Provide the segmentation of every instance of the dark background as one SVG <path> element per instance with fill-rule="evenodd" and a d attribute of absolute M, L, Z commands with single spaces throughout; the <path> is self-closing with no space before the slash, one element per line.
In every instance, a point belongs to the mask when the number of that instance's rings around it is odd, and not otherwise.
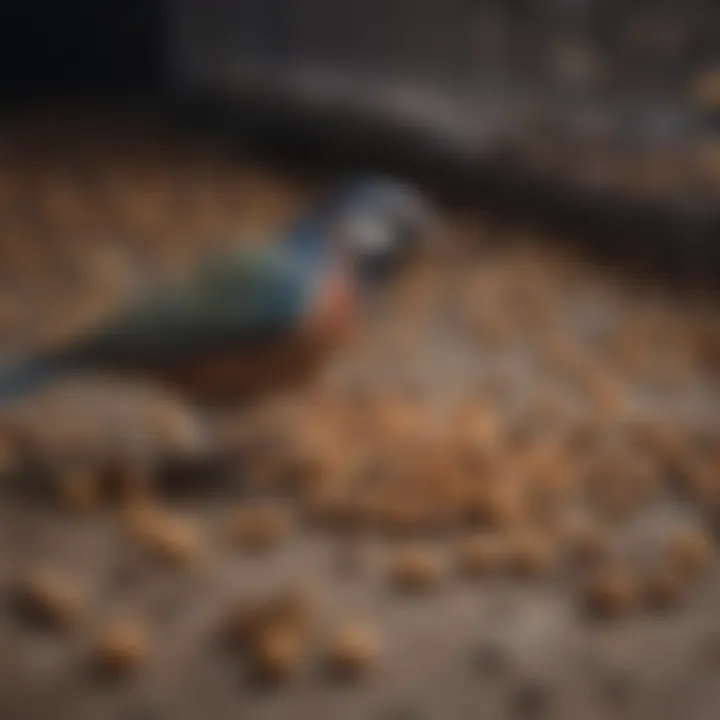
<path fill-rule="evenodd" d="M 0 3 L 0 107 L 80 99 L 101 105 L 104 100 L 150 100 L 163 118 L 226 136 L 256 152 L 315 165 L 355 169 L 363 163 L 449 189 L 449 194 L 516 217 L 520 214 L 562 230 L 580 231 L 602 255 L 638 251 L 641 262 L 661 265 L 676 276 L 678 267 L 720 268 L 720 222 L 715 190 L 709 195 L 679 177 L 670 197 L 630 192 L 622 184 L 598 187 L 575 176 L 591 163 L 577 160 L 597 139 L 587 137 L 598 118 L 611 127 L 600 155 L 618 158 L 644 148 L 651 161 L 664 142 L 697 154 L 694 143 L 717 138 L 720 108 L 700 112 L 686 103 L 687 86 L 702 68 L 720 66 L 720 4 L 714 0 L 462 0 L 399 0 L 344 4 L 327 0 L 176 0 L 126 0 L 117 3 L 94 0 L 6 0 Z M 386 67 L 407 72 L 430 90 L 448 90 L 451 110 L 455 101 L 475 100 L 477 110 L 475 128 L 488 126 L 484 146 L 471 152 L 451 134 L 430 133 L 396 116 L 392 94 L 377 98 L 373 70 L 384 80 Z M 545 65 L 547 47 L 570 36 L 600 47 L 613 79 L 608 87 L 576 87 L 555 79 Z M 337 73 L 353 100 L 351 111 L 315 107 L 313 97 L 290 98 L 298 85 L 287 72 L 309 55 Z M 260 93 L 242 88 L 224 64 L 230 49 L 230 65 L 244 53 L 278 65 L 277 85 L 263 80 Z M 538 111 L 529 128 L 520 123 L 511 137 L 507 130 L 523 111 L 497 112 L 502 103 L 494 94 L 482 95 L 480 85 L 494 80 L 504 96 L 509 88 L 531 89 Z M 681 27 L 685 41 L 676 57 L 657 56 L 656 36 Z M 538 168 L 527 165 L 524 144 L 531 139 L 551 162 Z M 509 43 L 500 54 L 511 58 L 510 67 L 493 68 L 492 37 Z M 355 60 L 362 71 L 369 64 L 367 85 L 344 80 Z M 626 160 L 617 177 L 630 176 L 636 162 Z M 357 113 L 355 99 L 371 109 Z M 469 31 L 476 27 L 486 32 L 477 38 Z M 639 39 L 626 29 L 642 29 Z"/>
<path fill-rule="evenodd" d="M 162 3 L 157 0 L 128 0 L 112 3 L 83 0 L 56 2 L 52 0 L 17 1 L 0 3 L 0 93 L 4 101 L 32 98 L 52 94 L 103 94 L 132 91 L 142 93 L 154 92 L 161 88 L 163 72 Z"/>

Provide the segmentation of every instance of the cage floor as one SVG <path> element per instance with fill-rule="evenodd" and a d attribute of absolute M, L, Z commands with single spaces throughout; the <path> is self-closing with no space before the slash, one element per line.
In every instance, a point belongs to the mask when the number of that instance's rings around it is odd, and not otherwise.
<path fill-rule="evenodd" d="M 715 561 L 695 579 L 685 579 L 678 607 L 662 614 L 640 606 L 614 620 L 590 620 L 582 610 L 583 574 L 565 561 L 573 546 L 559 530 L 581 508 L 598 513 L 598 524 L 613 546 L 612 555 L 639 578 L 663 556 L 664 542 L 676 527 L 715 529 L 719 419 L 718 322 L 710 299 L 675 295 L 584 263 L 527 228 L 500 226 L 476 215 L 447 216 L 447 242 L 436 257 L 422 258 L 368 307 L 359 340 L 332 360 L 320 384 L 279 402 L 292 408 L 291 434 L 333 412 L 352 416 L 364 403 L 410 411 L 417 434 L 413 449 L 422 456 L 422 443 L 449 443 L 463 429 L 457 408 L 490 417 L 500 436 L 491 449 L 502 463 L 520 459 L 514 473 L 534 474 L 528 449 L 535 442 L 560 440 L 570 491 L 553 499 L 555 526 L 537 531 L 552 541 L 554 562 L 521 578 L 509 566 L 480 579 L 467 579 L 457 570 L 456 543 L 470 531 L 458 518 L 434 528 L 403 528 L 399 539 L 374 528 L 352 538 L 358 562 L 342 563 L 348 536 L 304 522 L 302 499 L 262 486 L 296 519 L 290 537 L 266 554 L 244 554 L 228 543 L 224 527 L 230 510 L 252 502 L 253 468 L 232 468 L 220 479 L 196 473 L 183 495 L 160 495 L 158 503 L 189 517 L 200 535 L 199 557 L 189 568 L 166 568 L 128 542 L 117 506 L 72 514 L 51 494 L 28 494 L 18 483 L 4 483 L 0 500 L 0 582 L 8 595 L 17 570 L 42 564 L 72 579 L 83 599 L 83 610 L 68 633 L 46 633 L 20 622 L 4 603 L 0 623 L 0 717 L 7 718 L 307 718 L 606 718 L 716 718 L 720 704 L 720 575 Z M 227 160 L 214 150 L 150 135 L 96 129 L 93 135 L 73 125 L 23 128 L 13 141 L 14 160 L 0 168 L 3 213 L 3 349 L 8 355 L 50 341 L 120 302 L 143 269 L 147 282 L 187 267 L 204 251 L 249 235 L 261 237 L 306 200 L 303 181 Z M 231 600 L 297 583 L 312 590 L 318 629 L 294 676 L 270 687 L 251 682 L 242 662 L 217 647 L 216 627 Z M 149 643 L 142 667 L 121 682 L 100 682 L 87 669 L 94 635 L 108 618 L 129 613 L 148 625 Z M 321 659 L 324 635 L 346 620 L 367 623 L 377 634 L 380 650 L 375 667 L 356 682 L 338 682 L 323 672 Z M 388 581 L 393 558 L 409 542 L 432 548 L 442 568 L 437 588 L 407 597 Z M 626 464 L 639 457 L 650 462 L 650 490 L 617 513 L 584 497 L 586 469 L 599 463 L 607 477 L 598 487 L 635 486 Z M 328 436 L 340 460 L 358 448 L 372 456 L 407 452 L 391 431 L 361 425 L 353 438 Z M 633 444 L 630 429 L 635 421 L 670 430 L 670 439 L 649 451 Z M 94 410 L 69 396 L 59 419 L 37 412 L 37 423 L 61 423 Z M 214 418 L 217 428 L 265 415 L 261 406 Z M 506 539 L 536 522 L 523 517 L 491 530 Z M 371 497 L 378 488 L 360 484 L 352 498 Z M 524 477 L 515 481 L 521 498 L 530 496 Z M 590 450 L 573 444 L 578 434 L 590 439 Z M 666 452 L 677 439 L 684 449 L 677 455 Z M 508 478 L 489 474 L 489 487 Z"/>

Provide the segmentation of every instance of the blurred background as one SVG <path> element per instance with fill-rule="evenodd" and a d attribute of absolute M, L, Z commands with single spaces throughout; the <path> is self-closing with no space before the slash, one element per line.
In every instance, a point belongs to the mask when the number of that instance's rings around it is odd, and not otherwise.
<path fill-rule="evenodd" d="M 453 195 L 599 236 L 600 253 L 645 245 L 644 236 L 653 235 L 652 258 L 675 268 L 689 264 L 706 269 L 709 255 L 717 264 L 715 202 L 718 183 L 718 11 L 713 2 L 676 3 L 566 2 L 370 2 L 357 9 L 323 1 L 131 3 L 101 9 L 88 2 L 23 4 L 2 9 L 4 100 L 70 96 L 139 103 L 172 112 L 173 117 L 223 133 L 246 147 L 279 153 L 283 159 L 336 167 L 381 166 L 453 188 Z"/>
<path fill-rule="evenodd" d="M 275 239 L 287 223 L 348 174 L 373 171 L 414 182 L 438 208 L 439 236 L 361 308 L 357 332 L 303 386 L 223 409 L 204 407 L 159 385 L 121 377 L 76 377 L 0 410 L 0 718 L 178 719 L 212 717 L 444 720 L 448 718 L 716 718 L 720 704 L 720 575 L 715 557 L 720 519 L 720 322 L 716 297 L 720 255 L 720 7 L 714 0 L 369 0 L 359 4 L 325 0 L 127 0 L 121 3 L 25 1 L 0 6 L 0 365 L 64 343 L 103 322 L 138 293 L 192 273 L 208 254 Z"/>

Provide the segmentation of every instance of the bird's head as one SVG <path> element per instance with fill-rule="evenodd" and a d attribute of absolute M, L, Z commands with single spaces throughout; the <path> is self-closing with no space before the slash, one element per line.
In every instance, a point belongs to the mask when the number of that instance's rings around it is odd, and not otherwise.
<path fill-rule="evenodd" d="M 354 181 L 342 188 L 334 207 L 332 229 L 332 236 L 349 255 L 363 278 L 371 281 L 386 274 L 411 256 L 414 252 L 434 239 L 437 228 L 437 218 L 429 201 L 414 187 L 383 178 L 367 178 Z"/>

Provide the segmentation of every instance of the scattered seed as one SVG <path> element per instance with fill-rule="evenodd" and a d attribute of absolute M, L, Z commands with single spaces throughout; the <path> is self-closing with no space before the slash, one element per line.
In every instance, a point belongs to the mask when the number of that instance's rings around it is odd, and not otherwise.
<path fill-rule="evenodd" d="M 22 617 L 34 623 L 53 629 L 66 630 L 74 623 L 81 609 L 81 598 L 77 589 L 71 581 L 48 570 L 44 569 L 31 572 L 18 580 L 14 588 L 14 605 Z"/>
<path fill-rule="evenodd" d="M 230 522 L 230 535 L 233 542 L 238 546 L 248 551 L 255 552 L 267 551 L 277 546 L 290 532 L 290 516 L 284 508 L 277 506 L 243 507 L 235 513 Z"/>
<path fill-rule="evenodd" d="M 354 677 L 367 672 L 376 664 L 379 651 L 379 643 L 377 638 L 370 628 L 360 625 L 348 625 L 337 630 L 330 639 L 326 651 L 326 660 L 328 668 L 332 673 L 345 677 Z"/>
<path fill-rule="evenodd" d="M 93 668 L 104 675 L 118 676 L 127 674 L 137 669 L 146 657 L 148 651 L 146 634 L 144 628 L 135 621 L 125 619 L 113 621 L 101 631 L 95 641 L 91 658 Z"/>
<path fill-rule="evenodd" d="M 502 568 L 508 562 L 508 548 L 501 538 L 493 535 L 478 535 L 463 539 L 457 549 L 457 560 L 460 571 L 468 577 L 478 577 Z"/>
<path fill-rule="evenodd" d="M 200 539 L 196 526 L 188 519 L 171 515 L 146 505 L 142 504 L 127 509 L 124 516 L 126 524 L 131 534 L 141 547 L 151 554 L 156 559 L 171 566 L 181 566 L 189 564 L 197 558 L 200 548 Z"/>
<path fill-rule="evenodd" d="M 638 597 L 638 588 L 634 577 L 626 567 L 618 565 L 604 567 L 597 571 L 589 582 L 585 590 L 585 604 L 588 611 L 597 617 L 612 618 L 628 614 L 636 605 Z"/>
<path fill-rule="evenodd" d="M 671 538 L 669 550 L 671 563 L 680 573 L 687 577 L 693 576 L 706 568 L 711 562 L 713 555 L 713 546 L 709 537 L 702 530 L 687 529 L 677 533 Z"/>
<path fill-rule="evenodd" d="M 290 677 L 298 672 L 302 658 L 303 648 L 302 643 L 297 633 L 282 625 L 271 626 L 261 631 L 251 648 L 251 666 L 254 677 L 260 680 L 279 681 Z"/>
<path fill-rule="evenodd" d="M 442 578 L 442 567 L 439 557 L 431 548 L 417 546 L 407 548 L 399 552 L 394 559 L 391 569 L 392 580 L 398 588 L 408 592 L 426 592 L 436 587 Z"/>

